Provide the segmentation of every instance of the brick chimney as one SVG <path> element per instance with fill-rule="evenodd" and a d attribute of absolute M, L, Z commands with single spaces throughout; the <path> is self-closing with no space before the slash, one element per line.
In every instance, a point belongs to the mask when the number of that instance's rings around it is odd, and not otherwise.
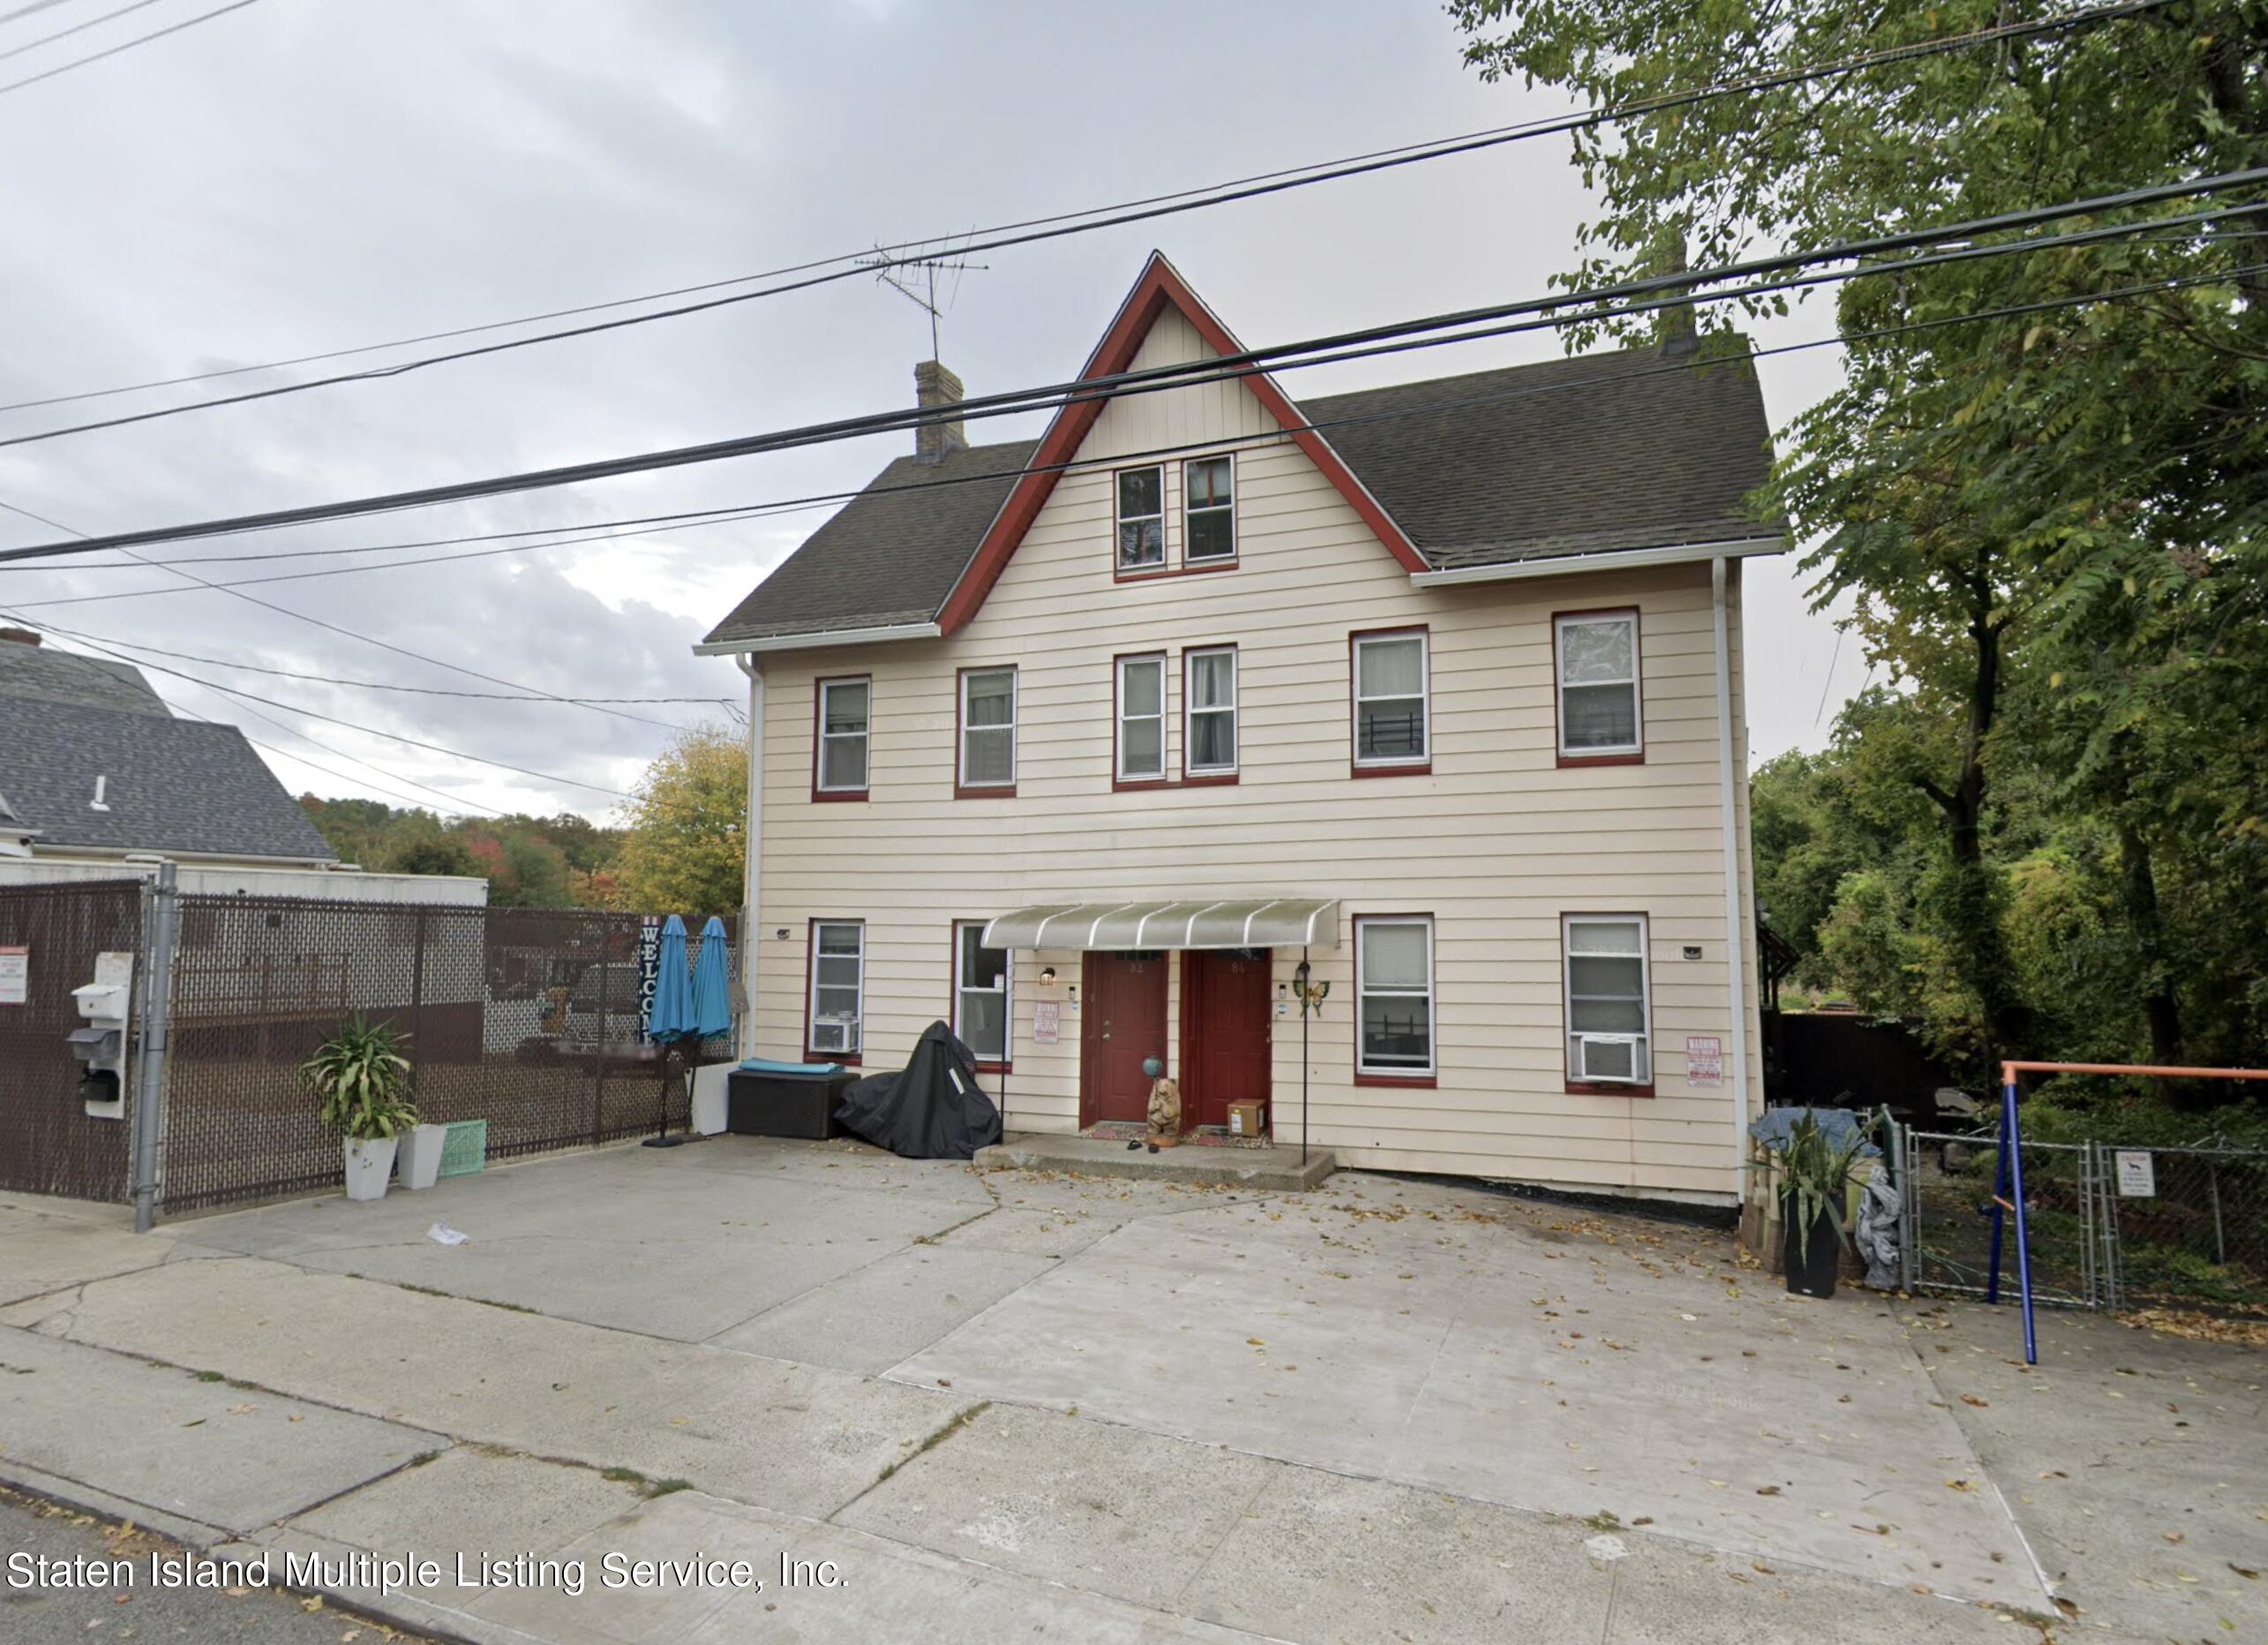
<path fill-rule="evenodd" d="M 36 632 L 20 627 L 8 626 L 0 627 L 0 642 L 15 642 L 36 647 L 41 643 L 41 636 Z"/>
<path fill-rule="evenodd" d="M 959 405 L 964 398 L 964 386 L 958 376 L 935 359 L 918 364 L 914 370 L 918 407 L 923 409 Z M 926 464 L 940 464 L 950 453 L 967 447 L 963 422 L 957 420 L 922 424 L 916 429 L 917 461 Z"/>
<path fill-rule="evenodd" d="M 1662 355 L 1672 358 L 1694 355 L 1699 346 L 1693 306 L 1688 299 L 1655 311 L 1656 334 Z M 1657 274 L 1680 275 L 1689 271 L 1686 241 L 1682 231 L 1672 231 L 1666 238 L 1656 259 Z"/>

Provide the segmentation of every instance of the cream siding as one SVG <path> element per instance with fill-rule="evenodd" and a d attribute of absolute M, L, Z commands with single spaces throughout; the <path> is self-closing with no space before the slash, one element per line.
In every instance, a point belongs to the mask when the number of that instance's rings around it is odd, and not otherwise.
<path fill-rule="evenodd" d="M 867 924 L 866 1065 L 896 1067 L 926 1025 L 950 1014 L 952 923 L 1033 903 L 1179 896 L 1316 895 L 1341 899 L 1341 947 L 1311 957 L 1333 992 L 1310 1032 L 1310 1136 L 1348 1166 L 1468 1174 L 1607 1189 L 1729 1197 L 1737 1191 L 1735 1120 L 1760 1088 L 1761 1048 L 1751 997 L 1747 1081 L 1698 1091 L 1685 1080 L 1685 1036 L 1716 1034 L 1731 1058 L 1710 595 L 1707 565 L 1421 590 L 1244 388 L 1230 383 L 1115 401 L 1098 417 L 1081 459 L 1218 438 L 1236 448 L 1237 568 L 1130 582 L 1114 579 L 1112 471 L 1076 472 L 1061 481 L 976 618 L 953 637 L 765 657 L 755 1048 L 766 1056 L 802 1054 L 809 920 L 858 918 Z M 1648 914 L 1656 1097 L 1571 1093 L 1564 1089 L 1559 919 L 1585 910 Z M 1182 772 L 1183 652 L 1224 642 L 1238 646 L 1238 783 L 1114 792 L 1113 656 L 1166 651 L 1168 772 Z M 1429 1090 L 1354 1083 L 1354 914 L 1429 912 L 1435 918 L 1438 1084 Z M 1625 605 L 1639 607 L 1646 755 L 1642 764 L 1561 768 L 1557 762 L 1551 613 Z M 1349 634 L 1421 623 L 1430 629 L 1431 773 L 1351 778 Z M 1078 1122 L 1078 954 L 1016 956 L 1012 1071 L 994 1078 L 1012 1129 L 1071 1130 Z M 1018 787 L 1014 798 L 953 800 L 957 670 L 1010 663 L 1018 667 Z M 820 806 L 810 801 L 815 680 L 853 672 L 873 675 L 868 800 Z M 1300 1136 L 1300 1022 L 1295 1008 L 1273 1022 L 1273 1120 L 1279 1141 Z M 1144 344 L 1138 367 L 1201 352 L 1194 330 L 1169 310 Z M 1181 563 L 1180 466 L 1168 459 L 1168 563 Z M 1033 1041 L 1033 1009 L 1048 999 L 1064 1005 L 1061 1044 Z M 1170 965 L 1166 1057 L 1178 1072 L 1179 956 Z M 1300 957 L 1276 954 L 1279 984 Z"/>

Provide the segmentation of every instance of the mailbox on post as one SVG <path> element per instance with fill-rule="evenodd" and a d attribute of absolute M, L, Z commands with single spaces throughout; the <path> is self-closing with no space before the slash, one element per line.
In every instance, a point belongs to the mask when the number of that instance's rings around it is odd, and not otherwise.
<path fill-rule="evenodd" d="M 68 1037 L 73 1054 L 86 1067 L 77 1089 L 88 1116 L 116 1120 L 124 1117 L 133 958 L 131 952 L 103 952 L 97 955 L 94 982 L 72 989 L 74 999 L 85 1025 L 71 1031 Z"/>

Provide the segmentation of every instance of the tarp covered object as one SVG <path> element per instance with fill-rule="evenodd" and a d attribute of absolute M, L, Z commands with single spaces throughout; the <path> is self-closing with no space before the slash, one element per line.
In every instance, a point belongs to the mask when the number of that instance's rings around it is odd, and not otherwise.
<path fill-rule="evenodd" d="M 1001 1141 L 1002 1123 L 999 1111 L 980 1086 L 974 1056 L 941 1020 L 925 1030 L 904 1070 L 866 1078 L 847 1087 L 837 1107 L 836 1118 L 849 1131 L 906 1158 L 971 1160 L 979 1148 Z"/>

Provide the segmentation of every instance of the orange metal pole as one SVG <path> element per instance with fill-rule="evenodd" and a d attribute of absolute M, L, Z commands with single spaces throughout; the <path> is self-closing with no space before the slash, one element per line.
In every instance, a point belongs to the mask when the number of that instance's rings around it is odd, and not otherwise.
<path fill-rule="evenodd" d="M 2002 1064 L 2002 1084 L 2012 1083 L 2019 1072 L 2062 1072 L 2139 1076 L 2155 1078 L 2244 1079 L 2268 1080 L 2268 1070 L 2053 1062 L 2005 1061 Z"/>

